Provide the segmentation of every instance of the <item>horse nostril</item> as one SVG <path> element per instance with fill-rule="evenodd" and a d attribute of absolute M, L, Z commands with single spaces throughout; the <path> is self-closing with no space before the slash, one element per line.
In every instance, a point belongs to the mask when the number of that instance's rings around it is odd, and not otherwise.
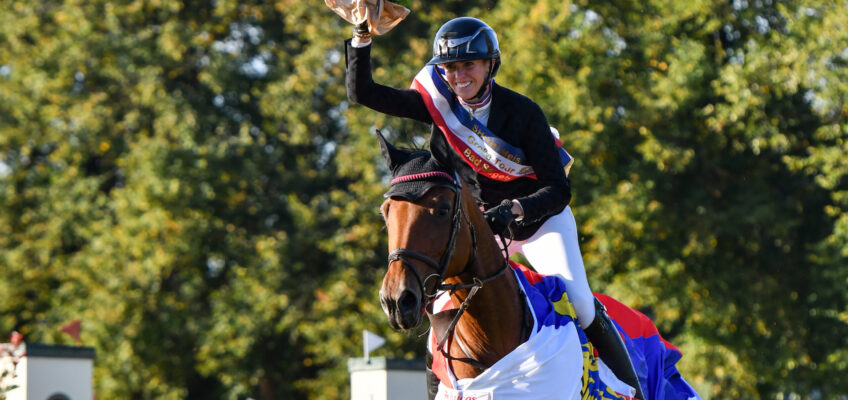
<path fill-rule="evenodd" d="M 419 303 L 418 298 L 412 292 L 408 290 L 404 290 L 401 295 L 398 301 L 399 308 L 402 313 L 406 313 L 415 311 L 418 307 Z"/>
<path fill-rule="evenodd" d="M 385 297 L 380 296 L 380 303 L 382 308 L 387 315 L 390 315 L 392 310 L 394 306 L 394 301 L 391 300 Z"/>

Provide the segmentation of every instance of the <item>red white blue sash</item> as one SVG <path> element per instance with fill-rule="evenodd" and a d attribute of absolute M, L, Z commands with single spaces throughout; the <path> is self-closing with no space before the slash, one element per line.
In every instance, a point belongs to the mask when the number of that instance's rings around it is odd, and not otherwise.
<path fill-rule="evenodd" d="M 523 151 L 498 137 L 456 101 L 455 96 L 449 89 L 434 66 L 428 65 L 417 74 L 411 86 L 415 90 L 421 94 L 434 122 L 444 134 L 450 146 L 477 172 L 491 179 L 502 181 L 510 181 L 520 177 L 526 177 L 537 179 L 532 167 L 528 165 Z M 573 161 L 572 157 L 565 151 L 556 131 L 552 128 L 552 133 L 558 147 L 560 159 L 567 173 Z"/>

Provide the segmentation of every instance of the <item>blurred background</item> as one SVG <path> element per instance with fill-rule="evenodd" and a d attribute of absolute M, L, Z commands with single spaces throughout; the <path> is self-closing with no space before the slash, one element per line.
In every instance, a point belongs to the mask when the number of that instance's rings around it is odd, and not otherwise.
<path fill-rule="evenodd" d="M 376 355 L 413 358 L 423 356 L 422 332 L 396 333 L 389 328 L 376 297 L 388 254 L 379 207 L 388 181 L 374 133 L 379 127 L 395 145 L 426 147 L 429 131 L 424 124 L 384 116 L 348 102 L 345 94 L 343 41 L 353 28 L 318 0 L 123 0 L 0 0 L 0 338 L 16 330 L 29 342 L 75 345 L 62 328 L 79 320 L 80 344 L 96 348 L 94 391 L 100 399 L 349 399 L 347 357 L 361 356 L 361 331 L 367 328 L 388 340 Z M 432 38 L 441 23 L 460 15 L 482 18 L 498 32 L 503 53 L 498 82 L 531 97 L 541 106 L 576 161 L 571 171 L 574 209 L 591 286 L 651 315 L 665 337 L 682 349 L 681 372 L 705 399 L 848 399 L 848 158 L 848 4 L 843 0 L 617 1 L 409 1 L 403 2 L 413 13 L 390 33 L 373 39 L 373 73 L 377 82 L 403 88 L 430 57 Z"/>

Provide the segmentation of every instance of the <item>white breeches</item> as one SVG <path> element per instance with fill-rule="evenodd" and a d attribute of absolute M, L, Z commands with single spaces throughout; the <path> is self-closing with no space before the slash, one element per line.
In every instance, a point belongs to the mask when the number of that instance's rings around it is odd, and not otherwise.
<path fill-rule="evenodd" d="M 585 328 L 591 324 L 595 315 L 594 297 L 589 286 L 586 275 L 581 253 L 579 248 L 576 223 L 571 209 L 568 205 L 562 212 L 548 219 L 533 236 L 523 241 L 512 241 L 508 246 L 510 256 L 517 252 L 523 254 L 537 272 L 546 275 L 558 275 L 564 278 L 568 295 L 575 308 L 581 326 Z"/>

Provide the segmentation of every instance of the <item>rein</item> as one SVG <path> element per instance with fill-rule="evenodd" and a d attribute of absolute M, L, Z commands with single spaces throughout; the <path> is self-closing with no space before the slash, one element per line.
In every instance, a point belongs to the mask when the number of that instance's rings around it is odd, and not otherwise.
<path fill-rule="evenodd" d="M 458 174 L 454 172 L 452 185 L 448 186 L 455 194 L 453 209 L 452 225 L 446 250 L 438 262 L 434 259 L 420 252 L 405 248 L 398 248 L 391 252 L 388 257 L 389 264 L 395 261 L 401 261 L 403 266 L 412 271 L 418 281 L 421 292 L 428 300 L 425 309 L 430 317 L 432 326 L 439 341 L 437 348 L 446 359 L 467 363 L 481 370 L 485 370 L 488 366 L 471 357 L 453 357 L 444 348 L 449 338 L 453 337 L 456 326 L 475 295 L 485 284 L 504 275 L 508 268 L 508 263 L 504 262 L 504 266 L 497 272 L 491 276 L 481 279 L 477 277 L 472 278 L 473 283 L 444 284 L 444 280 L 451 277 L 463 275 L 474 262 L 476 258 L 477 248 L 477 239 L 476 232 L 467 215 L 463 210 L 461 199 L 462 186 Z M 472 247 L 471 256 L 462 270 L 458 273 L 448 277 L 444 276 L 456 246 L 456 237 L 461 227 L 462 218 L 469 227 L 472 239 Z M 459 308 L 437 313 L 432 313 L 432 300 L 437 297 L 440 291 L 446 291 L 452 294 L 463 289 L 470 289 L 468 296 L 464 299 Z M 423 279 L 408 260 L 415 259 L 423 262 L 437 272 Z M 432 293 L 427 293 L 426 285 L 431 278 L 438 279 L 433 288 Z M 395 180 L 402 181 L 405 177 L 400 177 Z M 460 345 L 463 351 L 468 355 L 467 351 Z"/>

